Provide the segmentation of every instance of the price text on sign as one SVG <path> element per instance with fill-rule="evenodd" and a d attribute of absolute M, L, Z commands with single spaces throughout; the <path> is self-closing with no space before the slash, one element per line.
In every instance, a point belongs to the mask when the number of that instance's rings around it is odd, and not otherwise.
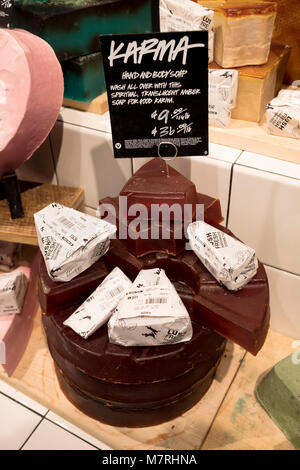
<path fill-rule="evenodd" d="M 158 33 L 130 35 L 109 35 L 100 37 L 104 64 L 111 120 L 115 158 L 140 157 L 152 157 L 158 155 L 158 147 L 160 143 L 169 142 L 177 147 L 179 156 L 207 155 L 208 151 L 208 32 L 193 32 Z M 169 149 L 171 157 L 174 152 L 174 147 Z"/>
<path fill-rule="evenodd" d="M 9 28 L 11 24 L 11 20 L 14 0 L 0 0 L 0 27 L 7 28 Z"/>

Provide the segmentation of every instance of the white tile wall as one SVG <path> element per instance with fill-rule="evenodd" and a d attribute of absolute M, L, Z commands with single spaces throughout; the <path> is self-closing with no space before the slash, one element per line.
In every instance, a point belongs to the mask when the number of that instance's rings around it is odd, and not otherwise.
<path fill-rule="evenodd" d="M 20 403 L 26 407 L 43 416 L 48 412 L 47 408 L 43 406 L 34 400 L 30 399 L 29 397 L 13 387 L 2 380 L 0 378 L 0 393 L 1 393 L 7 396 Z"/>
<path fill-rule="evenodd" d="M 270 291 L 270 303 L 271 319 L 270 324 L 271 328 L 281 333 L 296 339 L 300 339 L 300 276 L 293 275 L 286 272 L 271 267 L 265 266 L 269 281 Z"/>
<path fill-rule="evenodd" d="M 249 154 L 238 159 L 237 163 L 234 167 L 231 194 L 229 221 L 228 227 L 246 243 L 255 248 L 258 256 L 264 263 L 289 272 L 300 275 L 300 177 L 298 180 L 299 168 L 294 164 L 282 165 L 278 164 L 278 160 L 265 157 L 263 163 L 265 170 L 255 169 L 258 165 L 257 157 L 252 158 Z M 286 173 L 280 174 L 276 172 L 290 170 L 287 177 Z M 290 177 L 291 173 L 296 177 Z M 265 165 L 267 159 L 268 166 Z"/>
<path fill-rule="evenodd" d="M 85 192 L 85 204 L 92 208 L 97 208 L 99 199 L 108 196 L 116 196 L 127 180 L 131 175 L 131 159 L 113 159 L 111 136 L 109 133 L 58 121 L 50 135 L 55 160 L 58 184 L 63 185 L 83 188 Z"/>
<path fill-rule="evenodd" d="M 57 184 L 57 181 L 54 164 L 51 150 L 49 136 L 39 149 L 35 152 L 33 156 L 22 165 L 16 171 L 17 175 L 20 180 L 42 183 Z"/>

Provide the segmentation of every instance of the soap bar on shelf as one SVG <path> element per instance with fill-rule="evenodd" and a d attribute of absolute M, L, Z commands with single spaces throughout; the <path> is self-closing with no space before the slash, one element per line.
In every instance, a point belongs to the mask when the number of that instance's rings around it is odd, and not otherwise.
<path fill-rule="evenodd" d="M 133 229 L 130 228 L 130 221 L 119 217 L 119 197 L 107 197 L 99 202 L 99 215 L 112 224 L 116 223 L 118 229 L 117 235 L 127 247 L 131 253 L 138 257 L 143 256 L 146 254 L 157 251 L 164 251 L 175 256 L 185 249 L 186 242 L 185 229 L 184 224 L 180 221 L 167 221 L 161 220 L 157 222 L 144 220 L 139 228 L 141 232 L 139 238 L 132 238 Z M 204 206 L 203 211 L 205 221 L 212 225 L 217 225 L 223 221 L 219 199 L 216 199 L 209 196 L 197 193 L 197 204 Z M 165 238 L 161 237 L 164 232 Z M 154 235 L 160 235 L 153 238 Z"/>
<path fill-rule="evenodd" d="M 192 213 L 194 216 L 196 211 L 197 195 L 196 188 L 194 184 L 160 158 L 156 157 L 151 160 L 140 168 L 128 181 L 120 193 L 120 196 L 127 196 L 127 207 L 130 208 L 135 204 L 143 204 L 146 211 L 141 213 L 140 218 L 146 220 L 153 218 L 151 215 L 152 205 L 159 205 L 163 204 L 167 205 L 166 217 L 170 218 L 170 220 L 182 220 L 184 211 L 184 204 L 192 204 Z M 128 211 L 128 220 L 137 217 L 136 211 Z M 173 204 L 176 204 L 177 211 L 169 210 Z M 164 214 L 160 217 L 164 220 Z"/>
<path fill-rule="evenodd" d="M 270 134 L 275 135 L 300 139 L 300 89 L 298 90 L 281 90 L 277 97 L 272 100 L 267 106 L 266 111 L 267 125 L 267 129 Z"/>
<path fill-rule="evenodd" d="M 214 12 L 196 3 L 192 4 L 190 0 L 160 0 L 160 32 L 185 31 L 208 31 L 208 46 L 209 62 L 213 62 L 214 36 L 213 28 L 214 24 Z"/>
<path fill-rule="evenodd" d="M 91 0 L 76 0 L 72 1 L 60 0 L 48 0 L 43 2 L 34 0 L 14 0 L 13 27 L 23 28 L 43 38 L 53 47 L 59 60 L 65 60 L 100 51 L 99 36 L 103 34 L 145 33 L 158 30 L 158 4 L 156 0 L 152 5 L 151 0 L 111 0 L 107 1 Z"/>
<path fill-rule="evenodd" d="M 49 277 L 43 256 L 40 253 L 39 266 L 38 294 L 41 307 L 45 314 L 54 314 L 59 305 L 59 308 L 68 307 L 83 302 L 97 287 L 108 274 L 108 271 L 101 260 L 95 263 L 89 268 L 68 282 L 55 282 Z"/>
<path fill-rule="evenodd" d="M 214 59 L 219 66 L 226 68 L 238 67 L 248 65 L 256 65 L 265 64 L 268 58 L 273 30 L 276 15 L 277 7 L 276 3 L 252 1 L 251 3 L 243 1 L 237 3 L 231 2 L 218 6 L 214 9 L 215 17 L 215 38 Z"/>
<path fill-rule="evenodd" d="M 229 124 L 231 115 L 231 109 L 236 106 L 236 99 L 238 83 L 238 71 L 231 69 L 209 69 L 209 106 L 208 110 L 209 114 L 209 124 L 225 127 Z"/>
<path fill-rule="evenodd" d="M 235 119 L 259 122 L 262 118 L 265 112 L 265 107 L 278 92 L 281 88 L 283 79 L 291 48 L 288 46 L 277 44 L 272 44 L 271 47 L 268 62 L 264 65 L 239 67 L 235 69 L 238 71 L 238 85 L 236 105 L 231 112 L 231 117 Z M 221 69 L 215 62 L 209 65 L 209 69 Z"/>
<path fill-rule="evenodd" d="M 273 420 L 295 447 L 300 450 L 300 368 L 299 353 L 294 353 L 283 359 L 279 362 L 261 379 L 256 388 L 255 394 L 257 399 Z"/>
<path fill-rule="evenodd" d="M 103 325 L 107 322 L 122 299 L 130 289 L 132 285 L 131 281 L 127 277 L 117 266 L 102 282 L 83 303 L 76 309 L 72 315 L 65 320 L 64 325 L 70 327 L 78 334 L 85 339 L 89 338 L 94 333 Z"/>
<path fill-rule="evenodd" d="M 24 273 L 20 270 L 16 270 L 9 273 L 4 273 L 0 274 L 0 315 L 7 315 L 20 314 L 22 310 L 25 296 L 28 285 L 28 280 Z"/>
<path fill-rule="evenodd" d="M 99 52 L 68 60 L 61 62 L 62 69 L 64 77 L 64 98 L 67 99 L 83 102 L 89 102 L 106 91 L 106 85 L 101 51 Z"/>

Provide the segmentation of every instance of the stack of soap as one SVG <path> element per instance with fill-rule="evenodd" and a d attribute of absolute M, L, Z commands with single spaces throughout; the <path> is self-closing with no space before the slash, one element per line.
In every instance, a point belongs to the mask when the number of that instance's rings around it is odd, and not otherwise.
<path fill-rule="evenodd" d="M 156 424 L 175 417 L 191 407 L 206 393 L 212 381 L 225 346 L 224 337 L 237 343 L 253 354 L 257 354 L 264 342 L 269 326 L 269 293 L 267 277 L 263 265 L 259 262 L 257 272 L 243 289 L 234 293 L 221 286 L 194 253 L 187 248 L 175 255 L 168 254 L 172 243 L 172 238 L 164 241 L 163 249 L 158 245 L 153 246 L 157 241 L 147 240 L 147 254 L 137 256 L 128 249 L 126 240 L 112 239 L 109 251 L 100 259 L 108 273 L 119 268 L 132 282 L 138 275 L 136 289 L 142 289 L 146 280 L 144 270 L 163 270 L 176 289 L 192 320 L 193 337 L 188 341 L 176 344 L 150 347 L 140 346 L 127 346 L 109 343 L 108 328 L 105 323 L 90 336 L 77 334 L 65 321 L 77 310 L 76 316 L 83 313 L 82 301 L 75 305 L 70 298 L 75 290 L 75 282 L 78 289 L 88 292 L 91 277 L 82 273 L 61 287 L 60 296 L 70 299 L 67 306 L 61 307 L 59 301 L 51 315 L 43 315 L 43 323 L 50 351 L 54 360 L 59 383 L 66 396 L 81 410 L 95 419 L 117 426 L 142 426 Z M 121 192 L 123 197 L 127 196 L 128 207 L 138 203 L 140 208 L 151 209 L 151 205 L 165 203 L 168 209 L 175 203 L 180 210 L 186 202 L 190 205 L 192 213 L 196 213 L 197 195 L 195 186 L 163 161 L 155 160 L 149 162 L 130 179 Z M 142 333 L 151 339 L 159 334 L 160 327 L 150 322 Z M 120 327 L 136 328 L 136 318 L 127 322 L 129 309 L 125 308 L 125 315 L 120 318 Z M 87 303 L 82 321 L 92 320 Z M 45 290 L 39 294 L 45 299 L 44 304 L 48 305 L 47 297 L 52 294 Z M 43 275 L 45 282 L 40 283 L 39 290 L 48 285 L 46 271 Z M 219 230 L 233 236 L 228 229 L 218 226 Z M 128 216 L 129 223 L 134 222 L 135 213 Z M 101 313 L 93 309 L 93 314 L 100 320 Z M 172 340 L 176 336 L 174 331 L 167 332 Z M 176 222 L 178 218 L 174 212 L 171 222 Z M 151 295 L 149 303 L 153 306 L 155 302 Z M 147 311 L 142 309 L 139 318 Z M 165 313 L 160 308 L 160 317 Z M 130 313 L 134 313 L 130 302 Z M 165 221 L 163 214 L 159 221 Z"/>
<path fill-rule="evenodd" d="M 58 58 L 62 63 L 65 80 L 65 97 L 74 100 L 89 101 L 105 91 L 105 84 L 99 38 L 100 34 L 117 34 L 150 32 L 158 29 L 158 0 L 112 0 L 108 1 L 98 0 L 48 0 L 44 1 L 28 0 L 15 0 L 13 25 L 30 31 L 44 39 L 52 46 Z"/>
<path fill-rule="evenodd" d="M 278 92 L 281 88 L 283 79 L 290 53 L 291 47 L 272 43 L 267 64 L 255 66 L 245 66 L 236 68 L 238 75 L 238 88 L 237 92 L 236 105 L 232 110 L 231 117 L 237 119 L 258 122 L 262 119 L 265 111 L 265 107 Z M 223 70 L 215 62 L 209 65 L 209 69 L 218 69 Z"/>
<path fill-rule="evenodd" d="M 219 200 L 196 192 L 195 185 L 173 168 L 168 165 L 168 174 L 166 164 L 161 158 L 154 158 L 137 171 L 128 181 L 120 193 L 119 198 L 106 198 L 100 201 L 99 206 L 100 215 L 110 222 L 117 225 L 118 231 L 118 236 L 135 256 L 139 257 L 151 252 L 162 251 L 176 255 L 185 249 L 186 237 L 185 233 L 188 223 L 203 216 L 205 221 L 213 225 L 219 224 L 223 221 Z M 138 216 L 141 222 L 137 225 L 132 219 Z M 145 211 L 140 213 L 142 203 Z"/>
<path fill-rule="evenodd" d="M 299 352 L 283 359 L 278 363 L 265 375 L 256 388 L 256 396 L 258 400 L 274 421 L 296 448 L 300 450 L 300 369 Z"/>

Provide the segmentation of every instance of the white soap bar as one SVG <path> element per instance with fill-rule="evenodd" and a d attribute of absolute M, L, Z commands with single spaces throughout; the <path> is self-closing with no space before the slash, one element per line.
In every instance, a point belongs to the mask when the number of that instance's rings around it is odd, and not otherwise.
<path fill-rule="evenodd" d="M 117 267 L 102 281 L 102 282 L 94 292 L 90 296 L 64 323 L 64 325 L 68 326 L 85 339 L 86 339 L 90 336 L 108 321 L 119 302 L 123 298 L 125 294 L 131 287 L 132 283 L 124 273 Z"/>
<path fill-rule="evenodd" d="M 259 3 L 255 2 L 245 2 L 242 4 L 226 3 L 221 5 L 217 5 L 214 9 L 215 37 L 214 60 L 222 67 L 227 68 L 238 67 L 248 65 L 258 65 L 265 64 L 268 58 L 273 30 L 276 14 L 277 5 L 273 2 L 263 2 Z"/>
<path fill-rule="evenodd" d="M 281 90 L 276 98 L 275 98 L 268 104 L 266 109 L 267 129 L 270 134 L 300 139 L 300 90 Z"/>
<path fill-rule="evenodd" d="M 28 281 L 25 275 L 22 271 L 12 271 L 14 272 L 0 274 L 0 315 L 20 314 L 22 311 L 23 304 L 28 284 Z"/>
<path fill-rule="evenodd" d="M 110 238 L 116 234 L 116 227 L 102 220 L 56 203 L 53 203 L 48 206 L 34 215 L 35 223 L 38 237 L 38 241 L 40 249 L 44 258 L 48 273 L 52 280 L 66 282 L 72 279 L 95 263 L 101 257 L 108 251 L 110 244 Z"/>
<path fill-rule="evenodd" d="M 234 291 L 242 288 L 256 274 L 258 267 L 258 261 L 254 250 L 246 245 L 223 232 L 209 225 L 202 221 L 196 221 L 189 225 L 187 231 L 190 244 L 192 249 L 213 276 L 222 284 L 230 290 Z"/>
<path fill-rule="evenodd" d="M 126 294 L 111 317 L 108 324 L 108 328 L 109 342 L 125 346 L 157 346 L 189 341 L 192 337 L 193 332 L 190 318 L 188 313 L 176 290 L 165 274 L 163 270 L 148 270 L 144 270 L 139 274 L 134 283 L 131 291 Z M 140 285 L 144 285 L 141 287 L 136 287 Z"/>
<path fill-rule="evenodd" d="M 237 90 L 238 86 L 238 71 L 236 70 L 225 69 L 221 70 L 217 69 L 209 69 L 208 81 L 209 83 L 209 124 L 225 127 L 229 124 L 231 115 L 231 109 L 235 107 L 236 103 Z"/>
<path fill-rule="evenodd" d="M 209 63 L 213 61 L 214 37 L 213 27 L 214 25 L 214 12 L 211 10 L 189 0 L 160 0 L 160 32 L 185 31 L 208 31 L 208 39 Z"/>

